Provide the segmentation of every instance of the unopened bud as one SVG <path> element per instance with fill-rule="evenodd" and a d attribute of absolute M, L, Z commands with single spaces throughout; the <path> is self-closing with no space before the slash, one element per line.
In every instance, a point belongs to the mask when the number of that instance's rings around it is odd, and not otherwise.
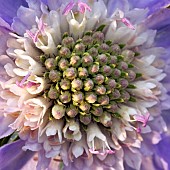
<path fill-rule="evenodd" d="M 47 60 L 46 58 L 45 65 L 48 70 L 54 70 L 56 67 L 55 59 L 53 58 L 48 58 Z"/>
<path fill-rule="evenodd" d="M 84 99 L 84 94 L 81 92 L 74 92 L 76 93 L 72 94 L 72 100 L 77 103 L 81 103 Z"/>
<path fill-rule="evenodd" d="M 109 106 L 110 106 L 108 109 L 109 112 L 114 113 L 117 111 L 118 107 L 119 106 L 115 103 L 117 102 L 112 101 Z"/>
<path fill-rule="evenodd" d="M 91 107 L 89 103 L 85 102 L 82 102 L 79 107 L 82 111 L 88 113 L 90 109 L 90 107 Z"/>
<path fill-rule="evenodd" d="M 62 45 L 66 47 L 71 48 L 74 46 L 74 42 L 75 43 L 73 38 L 71 37 L 65 37 L 62 41 Z"/>
<path fill-rule="evenodd" d="M 78 76 L 81 78 L 85 78 L 83 79 L 87 78 L 88 74 L 88 72 L 86 68 L 79 67 L 78 70 Z"/>
<path fill-rule="evenodd" d="M 65 75 L 68 79 L 72 80 L 76 78 L 77 76 L 77 70 L 75 68 L 71 67 L 72 68 L 67 68 L 64 72 L 64 77 Z"/>
<path fill-rule="evenodd" d="M 103 43 L 103 45 L 102 43 L 98 49 L 100 54 L 101 53 L 107 53 L 108 52 L 110 48 L 107 44 Z"/>
<path fill-rule="evenodd" d="M 87 46 L 92 45 L 93 41 L 92 37 L 89 35 L 85 35 L 82 39 L 83 44 Z"/>
<path fill-rule="evenodd" d="M 74 56 L 76 55 L 72 56 L 70 60 L 70 64 L 74 67 L 78 67 L 81 63 L 81 60 L 79 56 Z"/>
<path fill-rule="evenodd" d="M 99 118 L 101 123 L 106 127 L 110 127 L 112 125 L 112 121 L 111 118 L 112 120 L 111 114 L 107 112 L 103 112 L 103 113 Z"/>
<path fill-rule="evenodd" d="M 126 91 L 122 91 L 121 93 L 121 97 L 124 101 L 125 102 L 129 101 L 130 97 L 130 94 Z"/>
<path fill-rule="evenodd" d="M 117 64 L 117 56 L 113 56 L 115 55 L 111 56 L 110 55 L 109 63 L 112 64 Z"/>
<path fill-rule="evenodd" d="M 124 61 L 128 62 L 129 63 L 133 61 L 135 54 L 133 51 L 129 50 L 125 50 L 121 53 L 124 57 Z"/>
<path fill-rule="evenodd" d="M 102 44 L 104 40 L 104 34 L 102 32 L 98 31 L 96 32 L 92 35 L 92 36 L 94 43 Z"/>
<path fill-rule="evenodd" d="M 127 71 L 128 74 L 128 78 L 127 78 L 130 82 L 134 81 L 136 77 L 136 73 L 134 71 L 130 70 Z"/>
<path fill-rule="evenodd" d="M 66 58 L 70 58 L 70 56 L 71 52 L 70 52 L 69 48 L 65 47 L 61 47 L 61 49 L 59 51 L 59 55 L 62 57 Z"/>
<path fill-rule="evenodd" d="M 85 91 L 89 91 L 93 89 L 94 85 L 93 81 L 90 79 L 88 79 L 84 81 L 84 89 Z"/>
<path fill-rule="evenodd" d="M 49 73 L 49 79 L 53 82 L 57 82 L 61 80 L 61 73 L 60 72 L 55 70 L 51 70 Z"/>
<path fill-rule="evenodd" d="M 73 105 L 69 105 L 71 106 L 66 109 L 66 114 L 70 117 L 75 117 L 78 113 L 79 112 L 77 107 Z"/>
<path fill-rule="evenodd" d="M 81 90 L 83 86 L 83 82 L 79 79 L 74 79 L 71 83 L 73 89 L 77 90 Z"/>
<path fill-rule="evenodd" d="M 64 71 L 65 70 L 68 68 L 69 64 L 68 60 L 67 60 L 63 58 L 61 59 L 60 60 L 58 64 L 59 68 Z"/>
<path fill-rule="evenodd" d="M 80 122 L 81 122 L 86 125 L 88 125 L 91 121 L 91 115 L 80 115 Z"/>
<path fill-rule="evenodd" d="M 118 69 L 117 68 L 113 69 L 113 75 L 112 73 L 113 77 L 118 78 L 120 77 L 121 73 L 122 72 Z"/>
<path fill-rule="evenodd" d="M 85 51 L 85 45 L 82 43 L 78 43 L 80 44 L 76 44 L 74 48 L 74 52 L 78 54 L 83 54 Z"/>
<path fill-rule="evenodd" d="M 93 106 L 91 111 L 90 111 L 93 115 L 97 116 L 101 116 L 103 113 L 103 108 L 101 106 L 95 107 L 97 106 Z"/>
<path fill-rule="evenodd" d="M 117 44 L 115 44 L 111 46 L 110 49 L 110 50 L 113 55 L 115 54 L 119 54 L 121 51 L 120 46 Z"/>
<path fill-rule="evenodd" d="M 102 67 L 100 70 L 105 76 L 110 76 L 112 74 L 113 70 L 110 66 L 105 65 L 103 66 Z"/>
<path fill-rule="evenodd" d="M 64 90 L 66 90 L 70 89 L 71 85 L 70 80 L 66 79 L 62 79 L 60 83 L 60 87 Z"/>
<path fill-rule="evenodd" d="M 59 92 L 53 87 L 52 86 L 48 92 L 48 97 L 51 99 L 57 99 L 59 95 Z"/>
<path fill-rule="evenodd" d="M 89 55 L 84 55 L 82 59 L 82 65 L 83 67 L 90 66 L 93 62 L 93 58 Z"/>
<path fill-rule="evenodd" d="M 110 78 L 104 83 L 108 84 L 106 86 L 108 90 L 111 90 L 115 88 L 116 86 L 116 81 L 114 79 L 110 79 Z"/>
<path fill-rule="evenodd" d="M 66 91 L 62 93 L 59 97 L 60 101 L 63 103 L 69 103 L 71 100 L 71 93 L 70 95 L 69 91 Z"/>
<path fill-rule="evenodd" d="M 108 61 L 108 57 L 104 54 L 100 54 L 102 55 L 98 55 L 96 59 L 97 63 L 98 61 L 100 65 L 106 65 Z"/>
<path fill-rule="evenodd" d="M 98 54 L 98 50 L 94 47 L 92 47 L 92 48 L 88 50 L 88 52 L 92 57 L 96 57 Z"/>
<path fill-rule="evenodd" d="M 100 85 L 101 84 L 105 81 L 105 77 L 101 74 L 97 74 L 93 79 L 95 83 L 96 84 Z"/>
<path fill-rule="evenodd" d="M 109 97 L 106 95 L 102 95 L 104 96 L 99 96 L 98 99 L 98 103 L 100 103 L 102 105 L 108 105 L 109 103 Z"/>
<path fill-rule="evenodd" d="M 114 88 L 114 92 L 113 90 L 112 92 L 109 96 L 111 101 L 112 100 L 120 98 L 121 95 L 120 94 L 119 90 L 115 89 Z"/>
<path fill-rule="evenodd" d="M 56 104 L 56 105 L 53 106 L 52 110 L 52 114 L 55 119 L 61 119 L 65 114 L 65 107 L 61 105 Z"/>
<path fill-rule="evenodd" d="M 128 64 L 125 62 L 121 61 L 118 66 L 118 67 L 121 71 L 122 69 L 123 71 L 128 69 Z"/>
<path fill-rule="evenodd" d="M 127 80 L 122 78 L 123 79 L 119 79 L 119 83 L 121 86 L 121 88 L 125 89 L 129 84 Z"/>
<path fill-rule="evenodd" d="M 96 94 L 101 95 L 105 94 L 106 92 L 106 88 L 102 85 L 98 86 L 96 86 L 95 90 L 96 88 Z"/>
<path fill-rule="evenodd" d="M 88 103 L 95 103 L 97 100 L 97 95 L 95 93 L 91 92 L 87 92 L 85 95 L 85 98 Z"/>
<path fill-rule="evenodd" d="M 98 73 L 99 69 L 99 65 L 97 64 L 93 64 L 93 65 L 89 67 L 88 72 L 89 70 L 89 74 L 93 74 L 91 75 Z"/>

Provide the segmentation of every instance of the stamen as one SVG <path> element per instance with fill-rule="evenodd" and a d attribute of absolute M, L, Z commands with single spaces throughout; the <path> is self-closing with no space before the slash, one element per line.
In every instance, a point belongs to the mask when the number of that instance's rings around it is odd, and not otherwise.
<path fill-rule="evenodd" d="M 135 30 L 135 28 L 127 18 L 122 18 L 121 21 L 129 28 L 133 30 Z"/>
<path fill-rule="evenodd" d="M 29 73 L 24 77 L 20 83 L 19 83 L 17 80 L 16 85 L 22 88 L 24 87 L 24 84 L 25 82 L 31 74 L 31 72 L 27 72 Z"/>
<path fill-rule="evenodd" d="M 68 4 L 64 9 L 62 13 L 64 15 L 68 15 L 68 13 L 72 10 L 75 5 L 74 1 L 73 0 L 69 3 Z"/>
<path fill-rule="evenodd" d="M 143 123 L 142 126 L 145 127 L 149 119 L 150 115 L 149 111 L 146 115 L 135 115 L 133 116 L 136 121 Z"/>
<path fill-rule="evenodd" d="M 85 12 L 87 9 L 90 13 L 92 11 L 90 7 L 85 3 L 79 1 L 78 4 L 80 14 L 81 13 L 85 13 Z"/>

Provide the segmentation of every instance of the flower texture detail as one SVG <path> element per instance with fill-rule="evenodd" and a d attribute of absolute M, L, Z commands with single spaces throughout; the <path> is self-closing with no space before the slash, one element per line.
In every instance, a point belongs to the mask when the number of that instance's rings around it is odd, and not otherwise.
<path fill-rule="evenodd" d="M 154 41 L 156 36 L 156 31 L 146 27 L 145 23 L 145 19 L 148 15 L 148 9 L 137 8 L 133 9 L 125 10 L 118 6 L 112 10 L 109 9 L 109 2 L 104 0 L 70 1 L 56 2 L 56 6 L 50 8 L 50 4 L 38 1 L 35 9 L 32 1 L 28 0 L 28 7 L 20 7 L 14 20 L 11 27 L 7 30 L 8 34 L 5 42 L 6 50 L 1 56 L 0 60 L 3 66 L 3 75 L 0 80 L 1 90 L 0 96 L 4 104 L 3 108 L 0 108 L 3 115 L 3 119 L 7 122 L 9 133 L 1 138 L 10 135 L 9 139 L 13 141 L 19 138 L 24 141 L 21 149 L 34 151 L 38 155 L 34 155 L 34 162 L 38 161 L 37 168 L 45 170 L 51 163 L 60 161 L 63 162 L 63 169 L 69 170 L 83 170 L 100 168 L 122 170 L 128 168 L 132 168 L 138 170 L 144 168 L 143 162 L 147 156 L 148 160 L 153 153 L 153 151 L 150 145 L 158 143 L 161 139 L 161 133 L 167 130 L 166 125 L 160 114 L 164 108 L 163 104 L 169 97 L 163 81 L 166 76 L 165 63 L 161 56 L 165 53 L 165 49 L 161 47 L 155 47 Z"/>

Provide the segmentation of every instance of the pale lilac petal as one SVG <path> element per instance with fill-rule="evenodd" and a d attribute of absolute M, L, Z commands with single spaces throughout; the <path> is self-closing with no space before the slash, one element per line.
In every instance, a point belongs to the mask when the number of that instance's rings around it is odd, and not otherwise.
<path fill-rule="evenodd" d="M 20 169 L 21 169 L 24 164 L 33 156 L 34 152 L 28 151 L 26 151 L 26 152 L 21 149 L 24 144 L 24 141 L 20 140 L 17 141 L 10 144 L 8 144 L 0 148 L 0 160 L 1 170 Z"/>
<path fill-rule="evenodd" d="M 12 23 L 13 19 L 17 14 L 17 11 L 20 6 L 26 6 L 28 5 L 25 0 L 16 0 L 18 1 L 10 0 L 0 0 L 0 17 L 1 17 L 7 22 L 10 24 Z"/>
<path fill-rule="evenodd" d="M 75 4 L 72 0 L 71 2 L 67 4 L 67 5 L 64 9 L 62 13 L 64 15 L 68 15 L 68 13 L 72 10 L 75 5 Z"/>

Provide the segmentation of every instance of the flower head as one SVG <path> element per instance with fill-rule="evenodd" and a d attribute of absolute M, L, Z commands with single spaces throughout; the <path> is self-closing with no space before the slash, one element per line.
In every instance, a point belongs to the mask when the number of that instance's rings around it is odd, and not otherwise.
<path fill-rule="evenodd" d="M 37 169 L 45 169 L 53 165 L 56 170 L 56 161 L 63 161 L 65 169 L 95 169 L 99 167 L 103 169 L 143 169 L 145 158 L 149 160 L 154 159 L 155 150 L 150 145 L 157 144 L 161 139 L 161 134 L 167 130 L 166 124 L 161 116 L 164 110 L 169 108 L 167 103 L 169 96 L 169 83 L 168 76 L 169 65 L 164 54 L 166 50 L 164 44 L 157 41 L 161 36 L 158 29 L 158 35 L 155 30 L 153 18 L 153 8 L 145 9 L 145 2 L 140 5 L 134 4 L 135 0 L 131 1 L 109 1 L 101 0 L 97 1 L 89 0 L 81 1 L 71 0 L 59 1 L 55 0 L 41 1 L 26 0 L 27 5 L 21 6 L 12 15 L 12 21 L 5 22 L 6 17 L 0 18 L 0 41 L 2 45 L 0 49 L 0 71 L 0 95 L 3 105 L 0 109 L 1 114 L 0 119 L 4 128 L 0 131 L 0 137 L 5 138 L 0 145 L 5 141 L 11 142 L 18 139 L 25 140 L 21 144 L 24 150 L 37 151 L 38 159 Z M 5 163 L 2 168 L 11 169 Z M 164 15 L 160 13 L 162 17 L 164 22 Z M 16 142 L 15 145 L 21 142 Z"/>

